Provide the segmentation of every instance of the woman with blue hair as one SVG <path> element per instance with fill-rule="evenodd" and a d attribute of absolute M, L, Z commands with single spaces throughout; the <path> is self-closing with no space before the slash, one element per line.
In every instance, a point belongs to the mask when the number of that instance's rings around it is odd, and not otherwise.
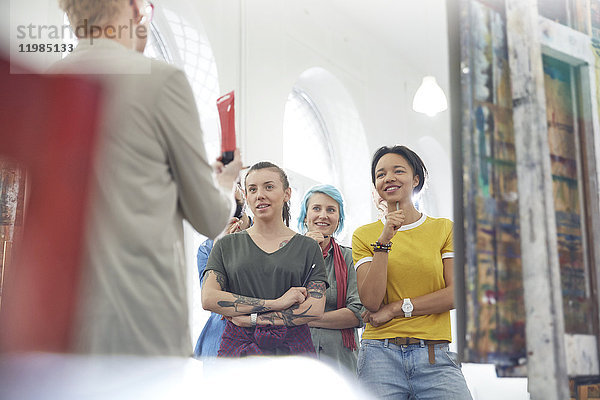
<path fill-rule="evenodd" d="M 317 185 L 308 190 L 301 204 L 301 211 L 298 221 L 298 227 L 300 231 L 318 242 L 322 250 L 330 286 L 326 291 L 326 303 L 323 318 L 309 323 L 312 338 L 318 358 L 331 362 L 340 369 L 356 373 L 358 353 L 358 340 L 357 327 L 361 327 L 363 323 L 361 316 L 363 309 L 358 294 L 356 274 L 353 264 L 351 248 L 340 246 L 332 236 L 343 230 L 345 216 L 343 199 L 341 193 L 333 185 Z"/>

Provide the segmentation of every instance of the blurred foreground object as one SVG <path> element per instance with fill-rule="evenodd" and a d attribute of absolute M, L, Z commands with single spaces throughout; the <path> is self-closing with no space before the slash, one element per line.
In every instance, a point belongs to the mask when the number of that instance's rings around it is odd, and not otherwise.
<path fill-rule="evenodd" d="M 300 357 L 253 357 L 238 359 L 218 359 L 203 362 L 192 359 L 169 357 L 99 356 L 85 356 L 39 354 L 0 358 L 0 398 L 7 400 L 17 399 L 22 400 L 51 399 L 72 400 L 109 399 L 113 400 L 130 399 L 224 399 L 304 399 L 308 397 L 325 398 L 342 398 L 346 400 L 368 400 L 373 398 L 357 386 L 351 378 L 341 375 L 329 366 L 312 358 Z M 292 384 L 293 380 L 302 384 Z"/>
<path fill-rule="evenodd" d="M 63 352 L 68 350 L 79 281 L 79 270 L 89 178 L 92 165 L 100 97 L 100 87 L 88 81 L 72 77 L 62 77 L 28 74 L 9 74 L 10 64 L 3 58 L 0 62 L 0 86 L 5 94 L 0 97 L 0 127 L 0 160 L 3 165 L 12 165 L 16 175 L 26 176 L 11 185 L 20 193 L 10 206 L 23 213 L 24 228 L 20 240 L 13 244 L 11 239 L 12 257 L 7 257 L 8 244 L 3 243 L 2 272 L 2 292 L 0 314 L 0 352 L 42 351 Z M 3 179 L 1 183 L 5 185 L 9 181 Z"/>

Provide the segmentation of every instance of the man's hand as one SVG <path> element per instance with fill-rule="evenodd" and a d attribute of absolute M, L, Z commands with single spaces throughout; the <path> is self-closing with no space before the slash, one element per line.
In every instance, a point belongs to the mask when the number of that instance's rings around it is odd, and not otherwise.
<path fill-rule="evenodd" d="M 225 165 L 222 162 L 220 156 L 213 164 L 213 169 L 216 175 L 216 178 L 220 186 L 227 190 L 232 190 L 233 186 L 237 180 L 239 173 L 243 166 L 239 149 L 236 149 L 234 153 L 234 159 L 229 163 Z"/>

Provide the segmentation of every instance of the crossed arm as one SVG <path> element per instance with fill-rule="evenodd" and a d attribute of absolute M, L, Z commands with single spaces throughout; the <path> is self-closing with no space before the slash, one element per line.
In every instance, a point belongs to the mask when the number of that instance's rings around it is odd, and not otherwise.
<path fill-rule="evenodd" d="M 428 294 L 411 299 L 414 308 L 412 314 L 414 316 L 442 313 L 454 308 L 453 266 L 453 258 L 446 258 L 442 260 L 444 268 L 444 278 L 446 283 L 446 287 Z M 381 326 L 394 318 L 404 318 L 404 313 L 401 308 L 404 300 L 401 300 L 387 304 L 382 305 L 376 310 L 370 310 L 363 313 L 363 319 L 365 323 L 369 323 L 375 327 Z"/>
<path fill-rule="evenodd" d="M 360 322 L 356 316 L 353 311 L 346 307 L 326 312 L 324 314 L 322 319 L 313 321 L 309 323 L 309 327 L 314 327 L 332 329 L 340 329 L 353 328 L 361 326 Z"/>
<path fill-rule="evenodd" d="M 357 288 L 356 274 L 353 263 L 350 260 L 347 271 L 348 275 L 346 299 L 346 307 L 341 308 L 325 312 L 322 319 L 310 322 L 308 326 L 329 329 L 342 329 L 360 327 L 362 326 L 362 319 L 359 318 L 363 309 L 358 293 Z"/>
<path fill-rule="evenodd" d="M 282 325 L 293 326 L 305 324 L 311 321 L 320 319 L 323 315 L 325 303 L 325 283 L 320 281 L 309 282 L 308 287 L 292 287 L 280 297 L 274 300 L 253 298 L 232 293 L 226 291 L 226 278 L 219 272 L 211 270 L 206 273 L 202 290 L 202 304 L 204 309 L 223 315 L 238 326 L 251 326 L 249 313 L 259 313 L 257 320 L 257 325 Z"/>
<path fill-rule="evenodd" d="M 372 261 L 361 264 L 356 272 L 357 274 L 357 284 L 359 296 L 362 303 L 369 312 L 374 313 L 380 309 L 386 292 L 387 284 L 387 272 L 388 254 L 383 252 L 375 252 L 372 257 Z"/>

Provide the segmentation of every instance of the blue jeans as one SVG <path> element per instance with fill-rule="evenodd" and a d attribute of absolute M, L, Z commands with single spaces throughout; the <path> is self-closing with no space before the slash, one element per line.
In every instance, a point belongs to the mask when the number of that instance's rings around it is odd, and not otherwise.
<path fill-rule="evenodd" d="M 222 334 L 225 328 L 226 321 L 222 319 L 221 315 L 212 312 L 204 327 L 197 341 L 194 353 L 196 358 L 216 357 L 220 346 Z"/>
<path fill-rule="evenodd" d="M 419 399 L 468 400 L 472 399 L 471 395 L 457 360 L 456 353 L 449 352 L 448 344 L 435 344 L 435 365 L 429 362 L 428 346 L 423 343 L 411 345 L 395 345 L 386 341 L 363 339 L 359 352 L 357 370 L 358 378 L 375 397 L 382 399 Z"/>

